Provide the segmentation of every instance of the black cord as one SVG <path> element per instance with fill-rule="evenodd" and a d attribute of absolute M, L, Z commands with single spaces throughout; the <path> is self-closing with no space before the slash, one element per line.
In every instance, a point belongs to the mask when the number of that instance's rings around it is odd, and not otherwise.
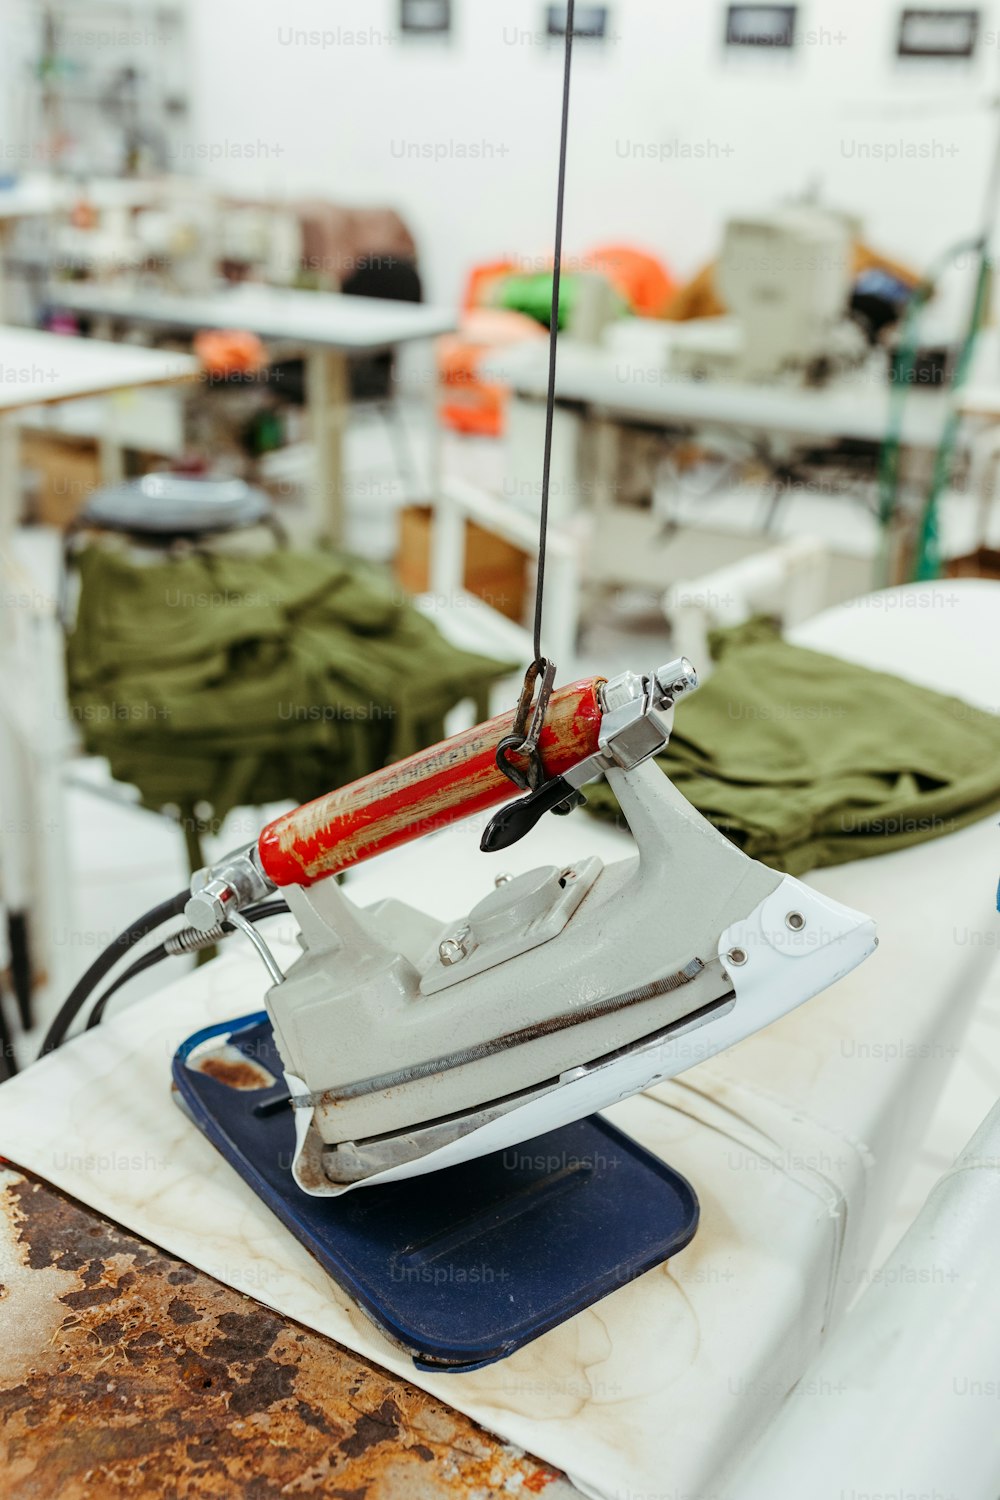
<path fill-rule="evenodd" d="M 96 987 L 122 957 L 144 937 L 171 918 L 181 914 L 190 896 L 190 890 L 185 890 L 142 917 L 109 945 L 79 981 L 61 1008 L 44 1040 L 39 1056 L 43 1056 L 63 1044 L 70 1028 Z M 88 1028 L 98 1023 L 111 996 L 131 979 L 171 954 L 164 944 L 159 944 L 134 962 L 99 998 L 94 1008 L 97 1018 L 92 1014 L 88 1021 Z M 288 905 L 282 898 L 261 903 L 245 912 L 249 921 L 257 922 L 288 911 Z"/>
<path fill-rule="evenodd" d="M 147 935 L 165 922 L 181 914 L 190 896 L 190 891 L 186 888 L 173 897 L 155 907 L 129 927 L 104 950 L 77 983 L 55 1017 L 43 1042 L 39 1056 L 46 1056 L 63 1042 L 71 1025 L 92 991 L 126 953 Z"/>
<path fill-rule="evenodd" d="M 162 943 L 139 958 L 99 997 L 88 1018 L 85 1029 L 90 1030 L 100 1024 L 108 1003 L 114 994 L 132 979 L 164 959 L 176 955 Z M 245 915 L 249 921 L 255 924 L 270 917 L 286 913 L 290 910 L 283 898 L 264 902 L 247 910 Z M 227 923 L 223 925 L 223 936 L 228 936 L 238 929 Z"/>
<path fill-rule="evenodd" d="M 536 662 L 542 658 L 541 636 L 546 557 L 551 459 L 555 401 L 556 359 L 558 332 L 565 187 L 573 33 L 574 29 L 574 0 L 567 0 L 562 109 L 557 195 L 555 238 L 549 337 L 549 356 L 539 533 L 539 548 L 536 581 L 533 640 L 533 649 Z"/>
<path fill-rule="evenodd" d="M 107 1005 L 112 996 L 128 982 L 170 955 L 164 944 L 160 944 L 139 958 L 102 993 L 93 1008 L 88 1018 L 85 1029 L 90 1030 L 100 1024 Z"/>

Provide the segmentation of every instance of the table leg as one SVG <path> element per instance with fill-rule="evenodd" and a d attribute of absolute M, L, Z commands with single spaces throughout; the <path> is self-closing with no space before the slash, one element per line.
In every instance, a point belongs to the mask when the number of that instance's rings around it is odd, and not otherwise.
<path fill-rule="evenodd" d="M 0 554 L 2 554 L 4 571 L 9 572 L 9 547 L 12 533 L 20 521 L 20 439 L 16 417 L 11 413 L 0 415 Z"/>
<path fill-rule="evenodd" d="M 977 530 L 974 546 L 986 548 L 989 544 L 992 512 L 996 498 L 998 467 L 1000 460 L 1000 426 L 991 424 L 977 428 L 972 437 L 969 483 L 969 489 L 975 501 L 977 517 Z"/>
<path fill-rule="evenodd" d="M 53 579 L 53 594 L 37 612 L 33 622 L 32 665 L 35 687 L 36 722 L 32 736 L 32 793 L 37 827 L 33 837 L 35 847 L 32 913 L 43 926 L 34 936 L 33 953 L 36 964 L 44 968 L 51 995 L 61 1004 L 73 978 L 73 954 L 68 940 L 74 928 L 73 874 L 69 830 L 69 805 L 65 774 L 73 747 L 65 664 L 65 641 L 57 601 L 62 545 L 61 538 L 54 538 L 45 580 Z"/>
<path fill-rule="evenodd" d="M 466 517 L 464 511 L 439 487 L 432 496 L 429 578 L 429 587 L 434 597 L 435 607 L 455 608 L 464 590 L 466 532 Z"/>
<path fill-rule="evenodd" d="M 343 438 L 350 400 L 347 357 L 337 351 L 316 350 L 309 354 L 307 372 L 307 397 L 315 456 L 312 490 L 312 519 L 317 535 L 338 545 L 342 543 L 345 523 L 344 506 Z"/>
<path fill-rule="evenodd" d="M 31 1025 L 34 968 L 43 968 L 57 989 L 63 983 L 66 952 L 58 947 L 58 934 L 68 932 L 70 908 L 67 841 L 62 775 L 67 739 L 62 637 L 53 592 L 62 545 L 53 535 L 50 562 L 45 578 L 36 578 L 34 569 L 17 567 L 12 550 L 19 519 L 19 432 L 10 416 L 0 419 L 0 753 L 0 854 L 3 898 L 9 934 L 11 973 L 24 1027 Z"/>
<path fill-rule="evenodd" d="M 113 393 L 106 401 L 107 423 L 98 440 L 98 451 L 101 480 L 104 485 L 119 485 L 126 479 L 124 453 L 120 437 L 118 402 L 119 396 Z"/>
<path fill-rule="evenodd" d="M 553 657 L 565 678 L 568 665 L 576 655 L 580 616 L 580 582 L 578 557 L 558 549 L 550 549 L 547 561 L 545 615 L 543 626 L 543 644 L 547 640 Z"/>
<path fill-rule="evenodd" d="M 934 459 L 932 454 L 913 448 L 902 448 L 899 455 L 899 481 L 896 509 L 881 539 L 880 585 L 892 587 L 906 583 L 911 578 L 917 552 L 922 508 L 932 480 Z"/>
<path fill-rule="evenodd" d="M 2 1007 L 4 997 L 0 996 L 0 1082 L 5 1081 L 16 1074 L 17 1066 L 13 1041 Z"/>
<path fill-rule="evenodd" d="M 0 871 L 8 937 L 11 979 L 23 1026 L 31 1025 L 32 967 L 30 957 L 32 935 L 29 926 L 33 877 L 33 851 L 38 820 L 33 794 L 30 754 L 24 730 L 25 692 L 34 689 L 25 683 L 24 663 L 20 653 L 17 610 L 23 583 L 15 573 L 10 549 L 13 532 L 10 475 L 12 456 L 16 480 L 17 432 L 6 420 L 0 424 L 0 469 L 2 488 L 3 545 L 0 560 L 0 585 L 3 597 L 0 607 Z"/>
<path fill-rule="evenodd" d="M 0 742 L 0 858 L 2 862 L 2 890 L 7 926 L 11 977 L 22 1025 L 30 1026 L 32 1017 L 31 993 L 33 980 L 30 955 L 32 936 L 29 925 L 33 868 L 31 847 L 38 823 L 32 792 L 30 767 L 27 761 L 26 747 L 10 712 L 8 694 L 13 686 L 9 651 L 4 649 L 5 660 L 0 668 Z"/>
<path fill-rule="evenodd" d="M 428 478 L 430 499 L 432 504 L 436 501 L 442 490 L 444 456 L 443 455 L 443 427 L 440 416 L 440 399 L 441 393 L 439 385 L 436 360 L 433 361 L 428 379 L 428 398 L 426 402 L 425 418 L 429 424 Z"/>
<path fill-rule="evenodd" d="M 584 569 L 584 596 L 581 607 L 585 613 L 591 613 L 601 598 L 623 578 L 628 578 L 632 571 L 628 558 L 622 558 L 615 513 L 618 502 L 618 477 L 620 462 L 620 425 L 611 418 L 595 413 L 591 415 L 592 431 L 592 500 L 593 523 Z"/>
<path fill-rule="evenodd" d="M 0 416 L 0 608 L 0 861 L 2 865 L 2 889 L 9 933 L 11 970 L 23 1019 L 30 1015 L 31 982 L 26 914 L 29 906 L 31 877 L 27 832 L 20 819 L 27 817 L 30 825 L 30 780 L 14 714 L 24 692 L 16 657 L 17 629 L 16 614 L 18 585 L 12 567 L 11 543 L 19 518 L 19 431 L 13 415 Z"/>
<path fill-rule="evenodd" d="M 0 221 L 0 322 L 5 323 L 9 321 L 10 312 L 9 303 L 9 280 L 7 270 L 10 225 L 8 220 Z"/>

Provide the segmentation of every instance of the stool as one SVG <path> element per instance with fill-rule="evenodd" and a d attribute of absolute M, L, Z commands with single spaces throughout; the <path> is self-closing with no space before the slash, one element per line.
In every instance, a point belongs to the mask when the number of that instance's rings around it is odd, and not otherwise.
<path fill-rule="evenodd" d="M 156 473 L 92 492 L 73 529 L 94 529 L 129 534 L 139 541 L 167 546 L 178 540 L 193 540 L 267 524 L 280 542 L 284 540 L 268 495 L 238 478 L 195 478 L 167 473 Z"/>

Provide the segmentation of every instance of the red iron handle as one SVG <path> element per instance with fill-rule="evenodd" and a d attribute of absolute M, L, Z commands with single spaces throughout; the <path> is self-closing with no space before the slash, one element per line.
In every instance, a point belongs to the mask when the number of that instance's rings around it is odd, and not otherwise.
<path fill-rule="evenodd" d="M 264 829 L 257 844 L 264 873 L 279 887 L 294 884 L 307 886 L 380 853 L 521 794 L 497 766 L 494 758 L 501 739 L 513 731 L 513 710 L 280 816 Z M 592 678 L 552 691 L 539 746 L 547 775 L 557 777 L 597 750 L 602 714 L 597 692 L 604 678 Z"/>

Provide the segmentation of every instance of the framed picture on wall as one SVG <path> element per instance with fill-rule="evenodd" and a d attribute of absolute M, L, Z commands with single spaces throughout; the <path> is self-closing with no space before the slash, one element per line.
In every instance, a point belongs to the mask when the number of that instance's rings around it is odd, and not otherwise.
<path fill-rule="evenodd" d="M 907 8 L 901 11 L 896 55 L 901 58 L 915 58 L 971 60 L 974 56 L 978 39 L 981 12 L 977 9 Z"/>
<path fill-rule="evenodd" d="M 602 42 L 608 38 L 609 6 L 584 4 L 575 6 L 573 34 L 575 40 Z M 546 33 L 551 38 L 565 38 L 567 22 L 567 4 L 549 4 L 546 9 Z"/>
<path fill-rule="evenodd" d="M 451 33 L 452 19 L 452 0 L 400 0 L 400 29 L 407 36 L 431 36 L 446 37 Z"/>
<path fill-rule="evenodd" d="M 798 9 L 796 5 L 732 4 L 727 7 L 725 41 L 726 48 L 762 48 L 787 51 L 794 48 Z"/>

